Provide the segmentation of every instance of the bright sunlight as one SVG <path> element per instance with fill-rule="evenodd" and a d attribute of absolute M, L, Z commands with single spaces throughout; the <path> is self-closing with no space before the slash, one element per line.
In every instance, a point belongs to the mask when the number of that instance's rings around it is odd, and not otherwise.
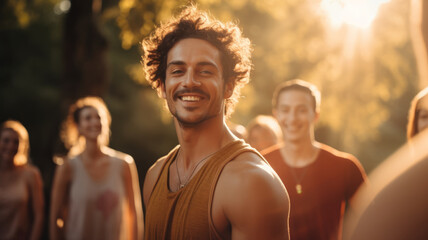
<path fill-rule="evenodd" d="M 325 12 L 331 23 L 335 27 L 339 27 L 344 24 L 348 24 L 359 28 L 364 29 L 369 27 L 376 16 L 379 8 L 381 4 L 388 2 L 390 0 L 321 0 L 321 9 Z"/>

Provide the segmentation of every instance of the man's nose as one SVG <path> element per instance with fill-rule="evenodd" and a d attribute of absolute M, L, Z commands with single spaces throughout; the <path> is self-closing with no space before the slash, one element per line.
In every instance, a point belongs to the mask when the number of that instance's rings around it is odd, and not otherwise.
<path fill-rule="evenodd" d="M 185 87 L 189 87 L 200 86 L 201 84 L 197 79 L 194 72 L 192 71 L 188 71 L 186 75 L 185 76 L 184 82 L 183 82 Z"/>

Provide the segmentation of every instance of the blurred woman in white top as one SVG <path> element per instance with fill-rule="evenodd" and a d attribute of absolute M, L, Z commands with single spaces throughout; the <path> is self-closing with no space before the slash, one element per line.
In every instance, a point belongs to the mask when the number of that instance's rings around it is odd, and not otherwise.
<path fill-rule="evenodd" d="M 66 146 L 70 149 L 67 157 L 63 164 L 58 166 L 56 171 L 52 189 L 50 220 L 50 236 L 52 240 L 60 239 L 93 240 L 101 239 L 105 240 L 140 239 L 143 231 L 143 221 L 140 190 L 137 171 L 133 158 L 126 154 L 119 152 L 108 147 L 110 131 L 111 116 L 103 100 L 97 97 L 86 97 L 79 100 L 70 107 L 68 115 L 63 125 L 63 130 L 61 136 Z"/>

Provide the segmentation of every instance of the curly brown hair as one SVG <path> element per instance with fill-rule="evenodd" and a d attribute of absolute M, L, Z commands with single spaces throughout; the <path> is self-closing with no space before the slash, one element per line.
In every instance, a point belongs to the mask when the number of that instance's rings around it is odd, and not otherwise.
<path fill-rule="evenodd" d="M 159 91 L 159 87 L 165 83 L 167 55 L 171 48 L 179 41 L 186 38 L 195 38 L 205 40 L 217 48 L 221 54 L 221 60 L 223 68 L 223 78 L 227 82 L 233 82 L 235 88 L 233 94 L 226 102 L 225 112 L 227 117 L 232 113 L 240 95 L 240 89 L 249 82 L 250 71 L 252 66 L 251 59 L 251 44 L 249 39 L 242 36 L 241 29 L 233 22 L 223 23 L 211 17 L 205 12 L 197 9 L 196 5 L 190 5 L 185 8 L 178 17 L 174 17 L 169 21 L 160 25 L 150 36 L 143 40 L 142 45 L 143 50 L 142 63 L 144 67 L 147 80 L 153 88 Z"/>

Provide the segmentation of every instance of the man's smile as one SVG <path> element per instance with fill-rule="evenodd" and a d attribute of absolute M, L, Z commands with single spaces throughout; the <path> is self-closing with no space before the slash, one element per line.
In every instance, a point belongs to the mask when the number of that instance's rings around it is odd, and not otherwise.
<path fill-rule="evenodd" d="M 201 101 L 206 98 L 207 99 L 209 99 L 209 94 L 205 93 L 203 90 L 195 88 L 196 89 L 184 89 L 176 91 L 173 96 L 175 100 L 180 99 L 181 101 L 190 102 L 197 102 Z"/>
<path fill-rule="evenodd" d="M 201 97 L 192 95 L 188 95 L 190 96 L 185 96 L 179 97 L 182 101 L 195 102 L 197 102 L 201 100 Z"/>

